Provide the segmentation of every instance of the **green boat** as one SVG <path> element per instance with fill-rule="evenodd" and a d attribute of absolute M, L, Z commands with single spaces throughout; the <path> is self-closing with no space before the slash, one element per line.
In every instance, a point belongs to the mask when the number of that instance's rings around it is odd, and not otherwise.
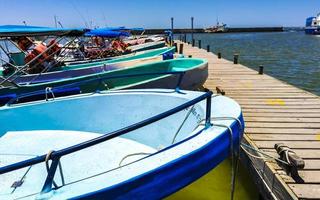
<path fill-rule="evenodd" d="M 49 72 L 42 73 L 41 76 L 43 76 L 48 73 L 54 73 L 67 71 L 72 70 L 81 70 L 87 68 L 99 67 L 102 65 L 108 65 L 113 64 L 113 68 L 119 68 L 123 66 L 119 65 L 115 65 L 115 63 L 126 62 L 131 61 L 135 61 L 143 59 L 148 59 L 161 56 L 165 54 L 173 54 L 175 51 L 175 47 L 164 47 L 162 48 L 134 53 L 123 56 L 120 56 L 113 59 L 97 61 L 93 62 L 88 62 L 75 64 L 59 67 L 52 68 Z M 32 74 L 28 74 L 30 75 L 23 75 L 24 79 L 28 79 L 28 77 L 32 80 L 39 75 Z M 0 71 L 0 76 L 3 76 L 2 71 Z M 11 78 L 8 80 L 16 80 L 15 78 Z"/>
<path fill-rule="evenodd" d="M 100 66 L 100 71 L 90 69 L 89 67 L 82 75 L 83 70 L 70 70 L 65 72 L 82 72 L 80 73 L 71 73 L 47 74 L 39 76 L 37 80 L 30 83 L 30 80 L 24 80 L 20 77 L 16 83 L 17 84 L 11 84 L 4 88 L 0 89 L 0 103 L 4 104 L 11 100 L 20 97 L 18 101 L 23 102 L 23 96 L 29 93 L 33 93 L 33 97 L 29 95 L 25 101 L 31 101 L 50 96 L 63 96 L 75 93 L 85 93 L 94 92 L 98 90 L 115 90 L 133 88 L 175 88 L 179 82 L 179 88 L 191 90 L 198 88 L 204 84 L 208 76 L 208 65 L 207 60 L 191 58 L 177 58 L 179 59 L 174 59 L 133 66 L 128 68 L 124 68 L 109 70 L 107 65 Z"/>

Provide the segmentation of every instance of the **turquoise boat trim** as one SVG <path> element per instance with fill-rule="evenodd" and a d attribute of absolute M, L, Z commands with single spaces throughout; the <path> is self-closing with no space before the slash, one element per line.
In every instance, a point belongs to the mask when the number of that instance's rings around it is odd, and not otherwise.
<path fill-rule="evenodd" d="M 188 65 L 189 64 L 194 66 L 190 68 L 186 68 L 189 70 L 197 68 L 203 64 L 208 62 L 204 59 L 194 58 L 176 58 L 178 59 L 161 61 L 154 62 L 150 64 L 146 64 L 138 65 L 134 66 L 134 68 L 139 68 L 150 65 L 160 65 L 166 63 L 184 61 L 188 61 Z M 116 69 L 111 71 L 107 71 L 102 73 L 96 74 L 87 75 L 87 76 L 76 77 L 60 80 L 50 82 L 50 84 L 61 83 L 68 81 L 75 81 L 82 78 L 97 77 L 105 75 L 110 73 L 111 72 L 116 72 L 128 70 L 125 68 L 121 68 L 123 69 Z M 25 85 L 19 86 L 28 88 L 26 87 L 41 86 L 49 84 L 46 82 L 42 83 L 40 83 Z M 183 71 L 184 68 L 173 67 L 173 71 Z"/>
<path fill-rule="evenodd" d="M 89 83 L 96 82 L 101 82 L 106 79 L 104 78 L 92 78 L 94 79 L 84 80 L 82 81 L 56 87 L 50 88 L 50 92 L 46 90 L 48 89 L 35 91 L 28 93 L 17 95 L 13 94 L 0 96 L 0 99 L 4 98 L 5 99 L 11 99 L 4 105 L 8 106 L 19 100 L 19 102 L 24 102 L 23 99 L 29 97 L 41 95 L 46 94 L 44 95 L 49 95 L 52 93 L 55 97 L 57 93 L 68 92 L 76 90 L 77 91 L 76 95 L 80 93 L 80 90 L 79 86 L 85 85 Z M 107 77 L 107 79 L 107 80 L 121 78 L 127 78 L 139 76 L 154 75 L 171 75 L 178 74 L 179 78 L 177 84 L 175 88 L 175 91 L 179 92 L 180 88 L 179 88 L 185 73 L 184 71 L 174 71 L 170 72 L 166 72 L 146 73 L 133 74 L 125 75 L 119 75 Z M 149 79 L 148 81 L 152 80 L 156 80 L 159 78 L 155 78 L 153 79 Z M 99 93 L 99 90 L 94 91 Z M 141 82 L 139 83 L 143 83 L 145 82 Z M 110 89 L 113 90 L 115 89 Z"/>

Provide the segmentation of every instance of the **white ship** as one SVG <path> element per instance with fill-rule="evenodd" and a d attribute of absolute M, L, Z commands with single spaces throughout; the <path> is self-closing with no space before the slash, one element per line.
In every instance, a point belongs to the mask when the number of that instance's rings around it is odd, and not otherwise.
<path fill-rule="evenodd" d="M 206 28 L 205 31 L 205 32 L 210 33 L 222 33 L 227 31 L 227 25 L 223 23 L 221 23 L 217 21 L 217 24 L 215 26 Z"/>

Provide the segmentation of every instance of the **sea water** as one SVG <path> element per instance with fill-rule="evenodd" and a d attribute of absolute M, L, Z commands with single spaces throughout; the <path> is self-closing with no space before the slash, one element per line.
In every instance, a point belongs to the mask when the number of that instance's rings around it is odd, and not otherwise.
<path fill-rule="evenodd" d="M 240 54 L 239 62 L 244 65 L 257 70 L 260 64 L 264 66 L 264 72 L 283 81 L 318 95 L 320 95 L 320 36 L 307 35 L 301 31 L 291 32 L 286 32 L 249 33 L 233 33 L 211 34 L 194 34 L 194 38 L 197 46 L 197 40 L 202 40 L 202 48 L 206 48 L 207 45 L 210 45 L 211 51 L 215 53 L 220 52 L 222 53 L 222 57 L 233 61 L 233 55 L 236 53 Z M 191 41 L 191 35 L 188 35 L 187 40 Z"/>

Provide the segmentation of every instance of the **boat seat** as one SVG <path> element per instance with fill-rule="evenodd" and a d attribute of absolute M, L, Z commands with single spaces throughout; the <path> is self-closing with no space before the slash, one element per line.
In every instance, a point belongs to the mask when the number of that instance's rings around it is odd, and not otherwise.
<path fill-rule="evenodd" d="M 122 166 L 132 161 L 142 158 L 151 153 L 156 152 L 156 149 L 132 140 L 119 137 L 113 139 L 63 157 L 60 159 L 65 181 L 66 183 L 74 181 L 119 167 L 120 162 Z M 51 150 L 58 150 L 101 136 L 101 134 L 89 132 L 50 130 L 42 130 L 38 131 L 20 131 L 8 132 L 0 138 L 0 167 L 48 153 Z M 0 178 L 1 185 L 0 190 L 0 198 L 4 195 L 8 195 L 13 191 L 12 184 L 20 179 L 26 173 L 23 184 L 15 190 L 14 195 L 17 198 L 28 194 L 40 192 L 47 173 L 44 162 L 31 167 L 27 173 L 28 168 L 24 168 L 16 171 L 1 175 Z M 57 184 L 62 185 L 60 173 L 57 171 L 54 179 Z"/>

